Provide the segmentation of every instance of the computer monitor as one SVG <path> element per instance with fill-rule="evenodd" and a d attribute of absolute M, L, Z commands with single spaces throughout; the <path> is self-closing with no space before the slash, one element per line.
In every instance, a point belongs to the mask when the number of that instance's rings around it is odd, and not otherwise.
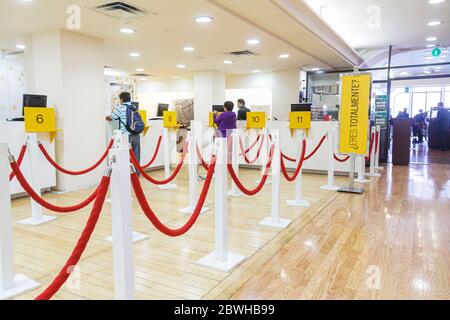
<path fill-rule="evenodd" d="M 169 104 L 164 104 L 160 103 L 158 104 L 157 117 L 163 117 L 163 115 L 164 111 L 168 111 L 169 109 Z"/>
<path fill-rule="evenodd" d="M 297 104 L 291 104 L 291 111 L 293 112 L 297 112 L 304 111 L 311 112 L 311 108 L 312 104 L 310 103 L 301 103 Z"/>
<path fill-rule="evenodd" d="M 22 115 L 24 115 L 24 108 L 27 107 L 47 107 L 47 97 L 48 96 L 44 95 L 43 95 L 23 94 L 23 102 Z"/>
<path fill-rule="evenodd" d="M 213 113 L 214 111 L 221 112 L 225 112 L 224 106 L 222 105 L 213 105 L 212 108 Z"/>

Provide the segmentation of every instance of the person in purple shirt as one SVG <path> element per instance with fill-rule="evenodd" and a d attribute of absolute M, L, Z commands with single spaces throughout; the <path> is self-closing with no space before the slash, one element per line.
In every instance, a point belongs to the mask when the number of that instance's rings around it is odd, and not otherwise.
<path fill-rule="evenodd" d="M 222 138 L 223 137 L 227 137 L 227 130 L 232 130 L 237 128 L 236 124 L 237 120 L 236 113 L 233 112 L 234 107 L 234 103 L 231 101 L 225 101 L 224 106 L 225 112 L 224 112 L 218 116 L 216 111 L 213 115 L 214 121 L 218 126 L 218 130 L 220 133 Z"/>

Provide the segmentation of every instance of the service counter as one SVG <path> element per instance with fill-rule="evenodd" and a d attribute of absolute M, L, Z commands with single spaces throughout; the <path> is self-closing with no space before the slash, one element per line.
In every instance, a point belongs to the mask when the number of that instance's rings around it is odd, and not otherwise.
<path fill-rule="evenodd" d="M 143 165 L 149 162 L 153 156 L 156 149 L 158 140 L 162 133 L 163 125 L 163 120 L 150 120 L 146 122 L 150 127 L 146 134 L 141 136 L 141 164 Z M 147 169 L 154 169 L 162 167 L 164 165 L 163 148 L 162 142 L 158 154 L 152 165 Z"/>
<path fill-rule="evenodd" d="M 24 122 L 16 122 L 0 121 L 0 142 L 4 143 L 8 143 L 8 146 L 11 152 L 17 160 L 20 151 L 27 138 L 27 133 L 25 133 Z M 39 177 L 39 184 L 43 190 L 56 186 L 56 171 L 39 151 L 38 163 Z M 55 158 L 55 143 L 50 143 L 50 138 L 48 133 L 39 133 L 38 138 L 52 157 Z M 13 179 L 10 184 L 10 194 L 14 197 L 18 196 L 24 192 L 17 179 Z M 21 165 L 21 169 L 26 179 L 30 181 L 29 154 L 28 149 Z"/>

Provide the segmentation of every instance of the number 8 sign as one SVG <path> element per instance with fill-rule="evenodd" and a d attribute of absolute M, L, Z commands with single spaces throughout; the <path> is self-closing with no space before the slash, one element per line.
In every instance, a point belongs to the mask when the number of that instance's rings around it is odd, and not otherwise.
<path fill-rule="evenodd" d="M 55 113 L 55 109 L 51 108 L 46 108 L 24 107 L 25 127 L 25 131 L 29 133 L 44 132 L 56 132 Z"/>
<path fill-rule="evenodd" d="M 177 120 L 177 115 L 176 111 L 164 111 L 163 116 L 163 125 L 164 127 L 169 128 L 178 127 Z"/>

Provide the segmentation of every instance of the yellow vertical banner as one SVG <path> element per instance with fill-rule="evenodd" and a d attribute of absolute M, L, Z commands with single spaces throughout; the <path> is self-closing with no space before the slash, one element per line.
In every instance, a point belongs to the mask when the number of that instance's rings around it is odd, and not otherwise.
<path fill-rule="evenodd" d="M 147 123 L 147 114 L 146 110 L 139 110 L 139 113 L 144 123 L 144 130 L 143 135 L 145 136 L 148 131 L 150 127 Z"/>
<path fill-rule="evenodd" d="M 367 151 L 367 145 L 369 121 L 369 111 L 371 92 L 371 75 L 366 73 L 359 74 L 343 75 L 341 78 L 341 103 L 339 119 L 340 123 L 340 137 L 339 150 L 341 154 L 351 154 L 366 155 Z"/>

